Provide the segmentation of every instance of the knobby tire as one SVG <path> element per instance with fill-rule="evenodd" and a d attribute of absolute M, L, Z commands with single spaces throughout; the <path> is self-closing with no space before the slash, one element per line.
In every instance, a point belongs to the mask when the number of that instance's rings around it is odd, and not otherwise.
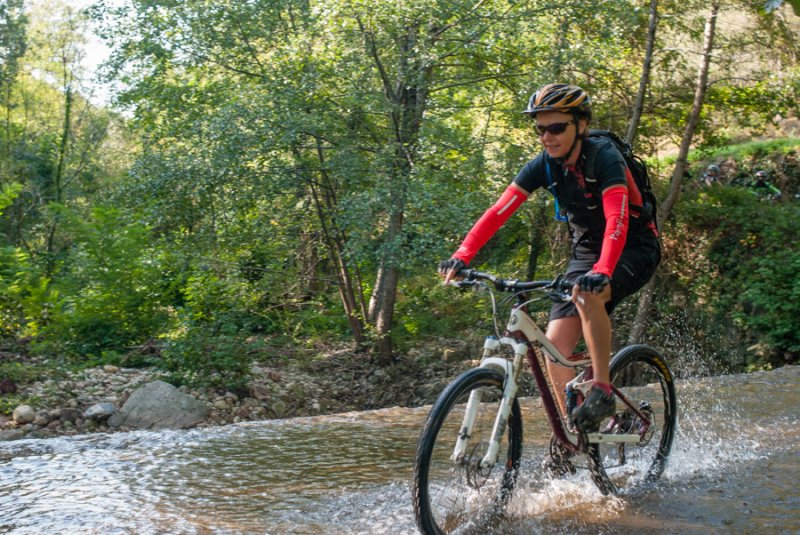
<path fill-rule="evenodd" d="M 654 349 L 645 345 L 632 345 L 624 348 L 615 355 L 610 364 L 610 381 L 633 402 L 648 408 L 642 410 L 652 416 L 653 423 L 649 431 L 644 436 L 640 444 L 591 444 L 588 449 L 589 466 L 592 479 L 603 494 L 611 494 L 659 479 L 663 472 L 671 449 L 676 428 L 677 406 L 673 374 L 660 354 Z M 616 433 L 630 433 L 631 428 L 638 429 L 639 419 L 618 400 L 615 421 L 607 420 L 601 423 L 601 430 L 608 431 L 608 426 L 615 424 Z"/>
<path fill-rule="evenodd" d="M 463 373 L 447 386 L 432 407 L 419 438 L 414 465 L 413 486 L 413 499 L 417 526 L 423 535 L 440 535 L 469 525 L 473 527 L 483 522 L 491 523 L 491 518 L 497 515 L 509 499 L 515 484 L 520 462 L 522 446 L 522 420 L 519 402 L 514 399 L 497 462 L 491 471 L 475 468 L 485 449 L 497 411 L 497 404 L 503 393 L 504 375 L 497 370 L 486 368 L 476 368 Z M 486 411 L 479 416 L 463 461 L 458 463 L 449 459 L 458 436 L 464 407 L 471 391 L 481 389 L 484 399 L 481 409 Z"/>

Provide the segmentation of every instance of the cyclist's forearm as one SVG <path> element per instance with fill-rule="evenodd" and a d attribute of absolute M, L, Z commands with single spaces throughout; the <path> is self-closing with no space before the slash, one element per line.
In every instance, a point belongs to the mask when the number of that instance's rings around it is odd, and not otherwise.
<path fill-rule="evenodd" d="M 602 196 L 604 213 L 606 220 L 606 226 L 599 261 L 593 265 L 593 271 L 611 277 L 624 248 L 626 241 L 629 221 L 628 200 L 628 189 L 624 186 L 615 186 L 604 191 Z"/>
<path fill-rule="evenodd" d="M 527 198 L 526 194 L 519 188 L 512 184 L 505 191 L 494 205 L 488 209 L 467 234 L 461 245 L 453 255 L 468 264 L 477 253 L 499 229 Z"/>

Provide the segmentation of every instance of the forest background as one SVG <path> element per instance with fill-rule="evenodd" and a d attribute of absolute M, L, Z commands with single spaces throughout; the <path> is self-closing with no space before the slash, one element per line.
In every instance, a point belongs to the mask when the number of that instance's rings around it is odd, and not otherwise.
<path fill-rule="evenodd" d="M 800 271 L 800 217 L 798 3 L 774 1 L 480 0 L 410 0 L 378 3 L 359 0 L 103 0 L 82 11 L 56 0 L 0 1 L 0 345 L 0 376 L 23 382 L 43 374 L 25 359 L 43 355 L 52 368 L 116 364 L 160 367 L 178 384 L 244 385 L 253 362 L 312 359 L 336 347 L 379 369 L 412 354 L 423 364 L 454 338 L 480 338 L 487 332 L 489 307 L 477 297 L 442 287 L 434 269 L 450 255 L 472 223 L 539 149 L 531 123 L 520 113 L 533 89 L 553 81 L 579 84 L 593 96 L 594 126 L 624 134 L 647 160 L 661 206 L 664 259 L 645 299 L 628 299 L 615 317 L 616 344 L 642 339 L 666 351 L 679 375 L 750 370 L 796 363 L 800 354 L 800 287 L 793 280 Z M 506 276 L 548 278 L 562 270 L 570 248 L 567 230 L 553 219 L 552 198 L 539 191 L 481 252 L 472 265 Z M 86 47 L 92 30 L 104 39 L 112 53 L 100 73 L 113 98 L 101 103 L 86 69 Z M 759 168 L 767 170 L 783 194 L 778 202 L 764 201 L 743 187 Z M 699 189 L 697 179 L 710 162 L 722 165 L 725 185 Z"/>

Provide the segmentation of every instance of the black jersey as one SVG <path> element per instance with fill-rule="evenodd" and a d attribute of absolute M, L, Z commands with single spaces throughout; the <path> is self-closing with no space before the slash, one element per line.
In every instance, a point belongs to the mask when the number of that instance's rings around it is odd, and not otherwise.
<path fill-rule="evenodd" d="M 561 209 L 566 212 L 573 235 L 574 242 L 598 251 L 601 247 L 606 224 L 602 200 L 602 192 L 611 186 L 620 185 L 627 185 L 626 165 L 622 154 L 610 144 L 600 140 L 585 138 L 581 145 L 581 152 L 575 170 L 568 170 L 544 151 L 525 165 L 514 179 L 514 183 L 529 193 L 539 188 L 548 188 L 556 197 Z M 628 238 L 641 235 L 655 237 L 644 223 L 632 218 L 629 224 Z M 596 151 L 593 178 L 589 181 L 584 175 L 583 168 L 588 150 Z"/>

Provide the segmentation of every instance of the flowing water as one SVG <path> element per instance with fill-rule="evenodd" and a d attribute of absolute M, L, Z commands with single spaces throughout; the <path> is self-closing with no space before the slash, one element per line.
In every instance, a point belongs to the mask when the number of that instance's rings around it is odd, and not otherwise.
<path fill-rule="evenodd" d="M 428 409 L 397 409 L 169 432 L 137 432 L 0 443 L 0 533 L 271 534 L 415 534 L 410 481 L 417 436 Z M 585 474 L 550 480 L 520 475 L 519 488 L 508 508 L 508 519 L 497 533 L 752 533 L 766 529 L 770 533 L 800 533 L 800 419 L 800 366 L 766 372 L 679 382 L 679 428 L 667 470 L 654 486 L 615 497 L 601 496 Z M 544 421 L 534 400 L 526 412 L 524 453 L 527 467 L 536 467 L 547 437 L 532 440 Z"/>

